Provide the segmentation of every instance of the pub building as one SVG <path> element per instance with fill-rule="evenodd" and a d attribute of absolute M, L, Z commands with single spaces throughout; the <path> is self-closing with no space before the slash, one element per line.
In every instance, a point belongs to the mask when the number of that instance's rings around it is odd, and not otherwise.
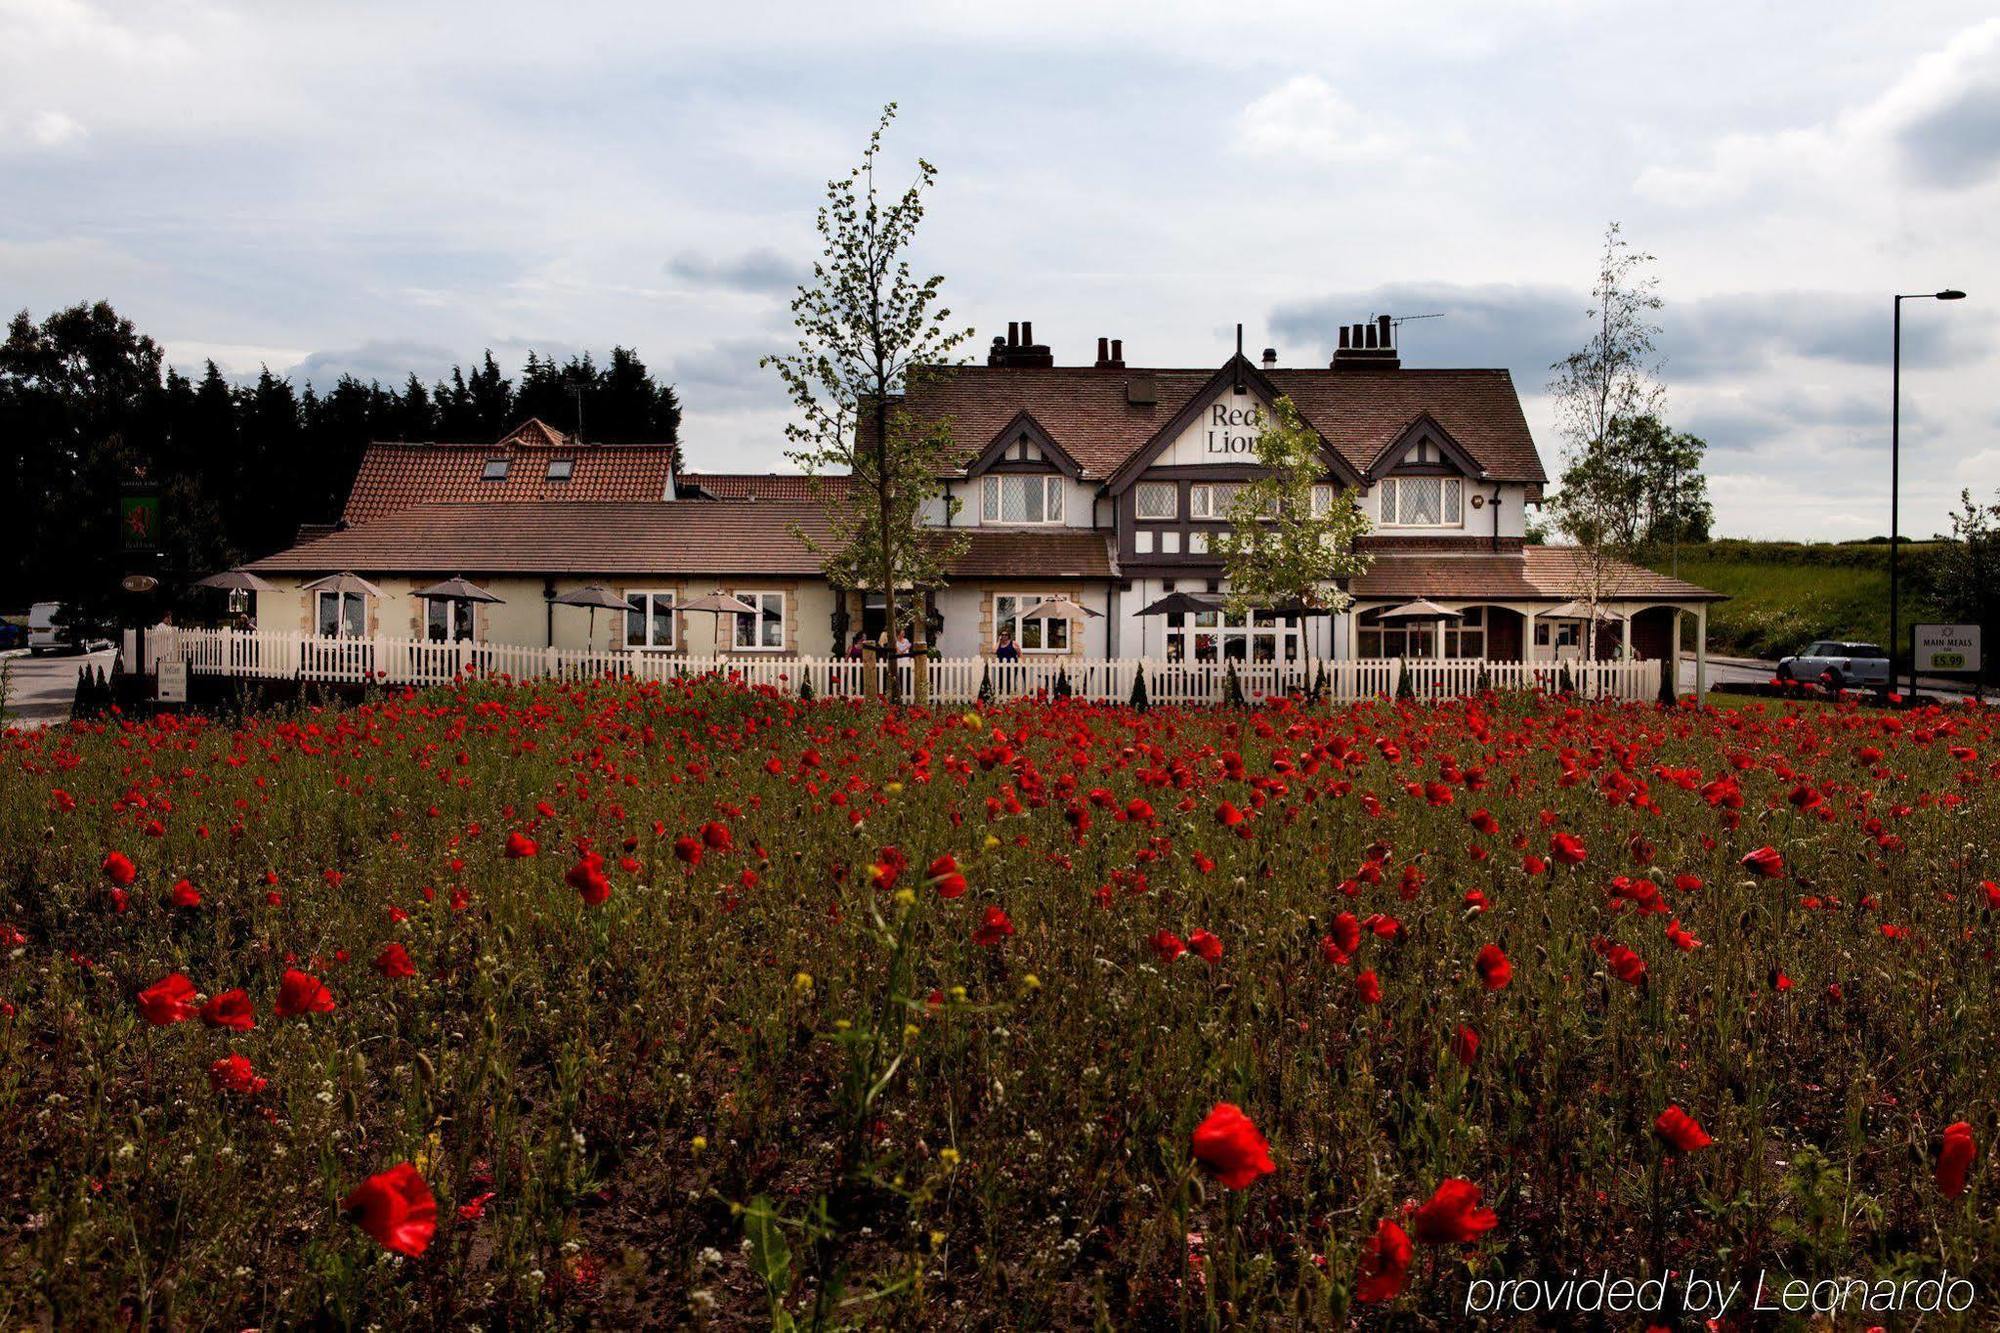
<path fill-rule="evenodd" d="M 1386 317 L 1339 328 L 1325 363 L 1283 367 L 1274 348 L 1253 363 L 1239 349 L 1216 367 L 1143 368 L 1126 364 L 1122 339 L 1097 338 L 1094 361 L 1061 366 L 1025 320 L 994 338 L 984 364 L 925 367 L 902 402 L 917 421 L 949 421 L 959 454 L 939 481 L 957 506 L 934 502 L 922 521 L 965 531 L 967 547 L 924 600 L 930 643 L 945 658 L 989 657 L 1006 635 L 1025 657 L 1257 662 L 1330 657 L 1520 660 L 1671 656 L 1689 616 L 1701 644 L 1712 592 L 1676 578 L 1526 539 L 1529 506 L 1539 505 L 1548 477 L 1507 370 L 1404 368 Z M 339 523 L 249 566 L 282 590 L 259 594 L 260 628 L 723 657 L 758 654 L 835 655 L 884 631 L 881 596 L 831 588 L 798 533 L 824 534 L 821 505 L 803 476 L 686 471 L 677 445 L 586 444 L 533 419 L 495 443 L 375 443 L 366 451 Z M 1236 489 L 1258 472 L 1254 446 L 1263 416 L 1284 395 L 1325 442 L 1316 505 L 1353 488 L 1373 527 L 1358 543 L 1374 557 L 1342 615 L 1227 614 L 1222 610 L 1141 614 L 1169 593 L 1224 594 L 1228 579 L 1214 546 Z M 590 583 L 614 589 L 627 610 L 590 618 L 555 613 L 560 593 Z M 456 574 L 500 597 L 489 604 L 412 595 Z M 756 608 L 756 616 L 681 611 L 687 601 L 721 591 Z M 1035 617 L 1036 604 L 1063 596 L 1098 614 L 1087 618 Z M 342 571 L 362 575 L 369 588 L 305 586 Z"/>

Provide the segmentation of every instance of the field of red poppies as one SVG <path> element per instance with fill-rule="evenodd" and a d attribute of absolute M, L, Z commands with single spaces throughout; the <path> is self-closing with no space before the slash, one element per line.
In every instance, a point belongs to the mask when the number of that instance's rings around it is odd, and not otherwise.
<path fill-rule="evenodd" d="M 1992 1147 L 2000 1118 L 2000 724 L 1994 713 L 1755 705 L 1725 712 L 1495 698 L 1453 704 L 1144 713 L 1066 704 L 960 714 L 610 682 L 528 689 L 485 684 L 228 724 L 174 719 L 4 735 L 0 765 L 0 1326 L 605 1325 L 1025 1327 L 1460 1323 L 1481 1282 L 1674 1275 L 1858 1280 L 1874 1288 L 1951 1275 L 1977 1302 L 1928 1326 L 2000 1320 Z M 1672 1309 L 1607 1323 L 1699 1327 L 1701 1313 Z M 1725 1322 L 1762 1325 L 1746 1285 Z M 1859 1309 L 1850 1288 L 1842 1324 L 1905 1323 Z"/>

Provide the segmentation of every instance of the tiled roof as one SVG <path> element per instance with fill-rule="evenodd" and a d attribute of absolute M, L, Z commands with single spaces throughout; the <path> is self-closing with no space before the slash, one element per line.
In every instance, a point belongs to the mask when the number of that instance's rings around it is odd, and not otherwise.
<path fill-rule="evenodd" d="M 259 560 L 249 567 L 262 574 L 335 572 L 449 574 L 749 574 L 816 576 L 821 560 L 798 539 L 795 528 L 824 541 L 829 532 L 818 504 L 769 501 L 669 501 L 651 502 L 432 504 L 403 509 Z M 1108 534 L 1080 529 L 1041 531 L 968 530 L 971 544 L 949 572 L 958 577 L 1110 577 Z"/>
<path fill-rule="evenodd" d="M 703 472 L 679 474 L 676 484 L 683 496 L 697 488 L 715 500 L 736 500 L 807 501 L 816 499 L 811 479 L 801 474 L 766 473 L 762 474 Z M 849 479 L 846 474 L 830 474 L 818 478 L 825 494 L 844 495 Z"/>
<path fill-rule="evenodd" d="M 1480 598 L 1559 602 L 1588 597 L 1595 582 L 1598 597 L 1615 599 L 1654 598 L 1675 601 L 1723 600 L 1723 595 L 1685 581 L 1619 561 L 1606 561 L 1595 579 L 1588 555 L 1575 547 L 1528 546 L 1518 554 L 1449 555 L 1445 554 L 1378 554 L 1368 572 L 1352 581 L 1351 592 L 1364 599 L 1432 597 L 1453 600 Z"/>
<path fill-rule="evenodd" d="M 420 504 L 465 502 L 470 503 L 633 501 L 664 499 L 678 458 L 677 446 L 669 444 L 577 445 L 533 419 L 514 433 L 524 442 L 531 437 L 544 441 L 488 444 L 375 442 L 367 447 L 343 510 L 343 521 L 353 526 Z M 505 480 L 482 480 L 486 462 L 505 458 L 509 464 Z M 549 463 L 568 460 L 573 468 L 567 481 L 548 480 Z"/>
<path fill-rule="evenodd" d="M 1215 369 L 1102 369 L 1088 366 L 1041 368 L 962 366 L 929 368 L 915 379 L 906 405 L 919 420 L 951 419 L 961 460 L 973 459 L 1024 408 L 1093 478 L 1106 478 L 1162 429 L 1217 373 Z M 1540 483 L 1547 479 L 1509 374 L 1504 370 L 1335 370 L 1321 368 L 1262 371 L 1358 472 L 1363 472 L 1422 414 L 1432 416 L 1494 479 Z M 1153 379 L 1156 401 L 1148 405 L 1127 402 L 1127 384 L 1143 375 Z"/>

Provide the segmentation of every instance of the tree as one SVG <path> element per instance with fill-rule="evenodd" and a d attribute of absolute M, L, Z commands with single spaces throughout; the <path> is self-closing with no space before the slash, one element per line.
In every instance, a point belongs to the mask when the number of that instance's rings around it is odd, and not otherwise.
<path fill-rule="evenodd" d="M 1615 221 L 1607 227 L 1589 315 L 1597 325 L 1586 347 L 1554 364 L 1549 389 L 1555 400 L 1559 427 L 1565 441 L 1563 485 L 1549 503 L 1555 524 L 1582 552 L 1570 596 L 1584 604 L 1594 626 L 1598 606 L 1613 589 L 1620 555 L 1632 552 L 1624 541 L 1632 496 L 1623 486 L 1629 469 L 1617 456 L 1619 423 L 1657 414 L 1665 393 L 1659 378 L 1655 343 L 1660 330 L 1655 317 L 1664 304 L 1649 268 L 1655 257 L 1630 248 Z M 1593 656 L 1597 634 L 1589 634 Z"/>
<path fill-rule="evenodd" d="M 919 158 L 916 180 L 890 202 L 878 195 L 876 170 L 884 134 L 897 111 L 894 102 L 885 107 L 857 168 L 830 183 L 815 221 L 824 252 L 791 304 L 799 336 L 797 352 L 761 359 L 781 377 L 798 417 L 785 427 L 791 458 L 813 477 L 844 471 L 851 479 L 845 493 L 821 492 L 831 536 L 825 543 L 800 532 L 836 589 L 879 588 L 884 598 L 888 640 L 900 629 L 899 596 L 908 587 L 920 608 L 909 618 L 918 657 L 924 655 L 927 629 L 920 605 L 925 591 L 942 583 L 945 567 L 965 546 L 963 533 L 925 532 L 920 520 L 924 507 L 943 493 L 938 475 L 953 460 L 954 444 L 949 421 L 916 421 L 904 405 L 908 390 L 946 361 L 973 331 L 949 329 L 950 311 L 938 304 L 943 277 L 914 278 L 907 254 L 924 215 L 923 194 L 935 182 L 935 167 Z M 927 671 L 916 671 L 919 703 L 928 696 Z M 899 674 L 890 672 L 891 698 L 900 699 Z"/>
<path fill-rule="evenodd" d="M 1230 587 L 1226 604 L 1231 615 L 1242 616 L 1259 608 L 1292 607 L 1343 612 L 1353 601 L 1334 581 L 1363 574 L 1371 562 L 1366 553 L 1354 550 L 1355 540 L 1371 527 L 1352 488 L 1338 488 L 1323 510 L 1314 505 L 1315 490 L 1326 472 L 1325 443 L 1317 430 L 1305 423 L 1289 397 L 1279 397 L 1270 414 L 1263 414 L 1255 450 L 1262 474 L 1238 488 L 1228 508 L 1230 529 L 1215 536 L 1214 547 L 1223 558 Z M 1310 661 L 1310 626 L 1303 638 Z"/>
<path fill-rule="evenodd" d="M 1952 539 L 1941 548 L 1937 563 L 1935 597 L 1941 610 L 1952 622 L 1981 625 L 1983 632 L 1981 680 L 1987 679 L 1992 671 L 1991 656 L 2000 646 L 2000 571 L 2000 490 L 1992 503 L 1978 502 L 1968 490 L 1961 492 L 1961 507 L 1952 514 Z"/>
<path fill-rule="evenodd" d="M 1562 476 L 1560 492 L 1592 501 L 1567 511 L 1584 534 L 1592 533 L 1591 522 L 1602 519 L 1602 540 L 1622 550 L 1650 555 L 1681 541 L 1707 541 L 1714 517 L 1701 464 L 1708 445 L 1697 436 L 1672 430 L 1652 411 L 1631 417 L 1613 417 L 1603 440 L 1571 460 Z"/>

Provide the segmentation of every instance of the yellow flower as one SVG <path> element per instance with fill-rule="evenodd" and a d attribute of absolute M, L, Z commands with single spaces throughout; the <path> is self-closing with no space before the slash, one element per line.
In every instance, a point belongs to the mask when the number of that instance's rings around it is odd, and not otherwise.
<path fill-rule="evenodd" d="M 708 1146 L 708 1142 L 704 1135 L 696 1135 L 691 1139 L 690 1146 L 692 1151 L 697 1154 L 704 1152 Z"/>
<path fill-rule="evenodd" d="M 957 1166 L 960 1160 L 960 1153 L 953 1147 L 947 1146 L 939 1151 L 939 1159 L 943 1165 L 950 1169 Z"/>
<path fill-rule="evenodd" d="M 905 906 L 913 905 L 917 897 L 912 889 L 905 887 L 897 891 L 894 896 L 894 900 L 899 904 Z"/>
<path fill-rule="evenodd" d="M 891 781 L 885 785 L 885 791 L 889 794 L 893 795 L 902 793 L 903 785 L 900 781 Z"/>
<path fill-rule="evenodd" d="M 920 1028 L 915 1023 L 907 1023 L 903 1031 L 906 1039 L 915 1037 L 920 1033 Z"/>
<path fill-rule="evenodd" d="M 958 1001 L 965 1001 L 968 993 L 966 988 L 962 985 L 955 985 L 950 988 L 949 993 L 952 999 Z"/>
<path fill-rule="evenodd" d="M 814 980 L 810 973 L 801 970 L 794 976 L 793 983 L 794 989 L 801 994 L 810 993 L 814 984 Z"/>
<path fill-rule="evenodd" d="M 850 1021 L 845 1019 L 837 1019 L 834 1023 L 834 1028 L 838 1031 L 844 1032 L 850 1029 L 852 1025 Z"/>
<path fill-rule="evenodd" d="M 1024 988 L 1031 991 L 1039 989 L 1041 985 L 1038 976 L 1032 973 L 1027 973 L 1021 978 L 1021 983 Z"/>
<path fill-rule="evenodd" d="M 962 723 L 969 728 L 978 729 L 982 724 L 982 719 L 976 711 L 968 710 L 961 718 Z"/>
<path fill-rule="evenodd" d="M 988 833 L 985 837 L 983 846 L 985 850 L 990 851 L 1000 846 L 1001 840 L 994 834 Z"/>
<path fill-rule="evenodd" d="M 929 1241 L 931 1249 L 935 1250 L 941 1247 L 945 1239 L 945 1232 L 937 1230 L 932 1230 L 929 1234 Z"/>

